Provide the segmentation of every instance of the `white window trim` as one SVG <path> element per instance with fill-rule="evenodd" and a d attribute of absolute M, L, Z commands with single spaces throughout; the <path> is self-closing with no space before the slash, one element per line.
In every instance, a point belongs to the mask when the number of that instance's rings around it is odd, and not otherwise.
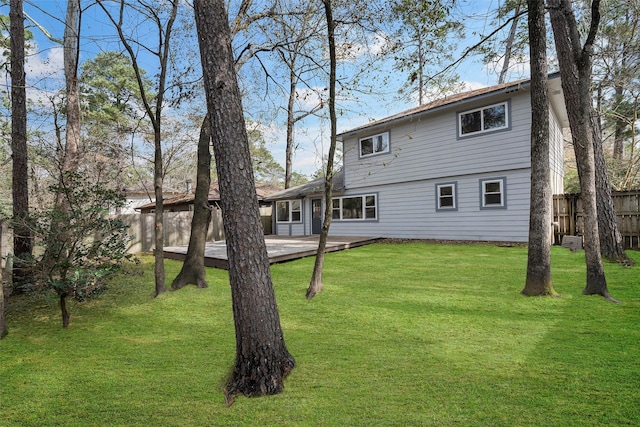
<path fill-rule="evenodd" d="M 507 205 L 506 199 L 507 195 L 506 190 L 506 177 L 502 177 L 498 178 L 480 179 L 480 209 L 506 209 Z M 501 204 L 485 204 L 486 188 L 486 184 L 498 182 L 500 185 Z"/>
<path fill-rule="evenodd" d="M 463 111 L 457 113 L 457 130 L 458 138 L 464 138 L 498 131 L 502 131 L 510 129 L 510 103 L 509 100 L 479 107 L 474 109 Z M 484 129 L 484 115 L 483 111 L 490 108 L 494 107 L 504 105 L 505 113 L 505 126 L 488 129 Z M 481 111 L 481 130 L 462 134 L 462 117 L 463 115 Z"/>
<path fill-rule="evenodd" d="M 367 136 L 359 139 L 358 142 L 358 154 L 360 158 L 364 158 L 384 154 L 389 153 L 390 149 L 390 134 L 387 130 L 386 132 L 382 132 L 377 134 Z M 373 152 L 369 154 L 362 154 L 362 141 L 375 138 L 380 136 L 386 137 L 386 149 L 383 151 L 375 151 L 375 146 Z"/>
<path fill-rule="evenodd" d="M 348 196 L 336 197 L 332 198 L 332 215 L 333 213 L 333 205 L 333 201 L 339 201 L 339 208 L 340 218 L 332 218 L 332 221 L 342 221 L 346 222 L 357 221 L 378 221 L 378 195 L 375 193 L 369 194 Z M 354 198 L 362 198 L 362 218 L 351 218 L 343 219 L 343 199 L 351 199 Z M 373 207 L 375 210 L 375 218 L 366 218 L 366 212 L 367 208 L 371 208 L 373 206 L 366 206 L 366 197 L 374 197 L 375 203 Z"/>
<path fill-rule="evenodd" d="M 457 198 L 457 182 L 449 182 L 447 183 L 442 183 L 436 184 L 436 211 L 458 211 Z M 453 206 L 441 206 L 441 200 L 440 189 L 444 187 L 451 187 L 452 189 Z"/>
<path fill-rule="evenodd" d="M 301 223 L 303 218 L 302 213 L 302 206 L 303 204 L 301 200 L 296 199 L 294 200 L 282 200 L 276 201 L 276 210 L 275 208 L 276 216 L 276 222 L 281 224 L 292 223 Z M 288 220 L 280 220 L 278 217 L 278 203 L 288 203 Z M 300 209 L 295 211 L 300 213 L 300 220 L 295 220 L 297 221 L 292 220 L 294 210 L 292 208 L 293 202 L 297 200 L 300 204 Z"/>

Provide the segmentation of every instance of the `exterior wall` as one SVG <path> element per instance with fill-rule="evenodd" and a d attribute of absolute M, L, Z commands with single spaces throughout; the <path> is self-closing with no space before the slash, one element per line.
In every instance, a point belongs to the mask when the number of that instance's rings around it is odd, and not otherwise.
<path fill-rule="evenodd" d="M 373 220 L 332 220 L 330 235 L 428 239 L 527 242 L 530 205 L 530 119 L 530 93 L 528 89 L 520 89 L 441 110 L 411 121 L 389 123 L 386 127 L 365 129 L 357 134 L 347 135 L 344 141 L 344 168 L 345 190 L 342 196 L 354 196 L 372 194 L 377 196 L 377 218 Z M 509 127 L 505 130 L 459 138 L 457 129 L 459 113 L 505 101 L 509 102 Z M 555 193 L 562 192 L 563 180 L 563 150 L 562 127 L 553 109 L 550 114 L 550 131 L 552 188 Z M 481 208 L 481 179 L 505 178 L 505 206 L 498 208 Z M 358 151 L 359 139 L 389 131 L 389 152 L 361 158 Z M 277 224 L 277 234 L 292 235 L 311 235 L 311 196 L 304 200 L 302 220 L 300 224 Z M 456 183 L 456 210 L 437 209 L 436 184 Z"/>
<path fill-rule="evenodd" d="M 291 236 L 306 235 L 311 233 L 310 226 L 311 222 L 310 213 L 310 202 L 308 198 L 303 198 L 301 208 L 302 209 L 300 222 L 277 222 L 277 215 L 276 202 L 273 203 L 273 231 L 275 235 Z"/>
<path fill-rule="evenodd" d="M 286 236 L 292 236 L 305 235 L 310 234 L 310 231 L 307 231 L 307 227 L 304 222 L 296 223 L 281 223 L 275 222 L 275 232 L 274 234 Z"/>
<path fill-rule="evenodd" d="M 553 109 L 550 109 L 550 156 L 551 184 L 553 194 L 559 194 L 564 193 L 564 184 L 563 180 L 564 176 L 564 144 L 562 128 Z"/>
<path fill-rule="evenodd" d="M 434 113 L 423 119 L 396 125 L 390 132 L 390 153 L 370 156 L 360 159 L 358 151 L 359 138 L 381 132 L 377 129 L 350 137 L 344 141 L 345 189 L 350 189 L 416 180 L 431 179 L 530 167 L 530 108 L 529 91 L 522 90 L 487 98 Z M 509 100 L 511 129 L 461 138 L 457 138 L 457 112 L 467 110 Z"/>
<path fill-rule="evenodd" d="M 449 179 L 433 179 L 373 187 L 366 190 L 378 194 L 378 221 L 333 221 L 330 230 L 330 235 L 389 237 L 399 238 L 525 242 L 528 238 L 530 169 L 521 169 L 505 172 L 465 175 L 455 179 L 457 191 L 457 211 L 436 211 L 436 184 L 453 181 Z M 480 180 L 506 177 L 506 208 L 481 209 Z"/>

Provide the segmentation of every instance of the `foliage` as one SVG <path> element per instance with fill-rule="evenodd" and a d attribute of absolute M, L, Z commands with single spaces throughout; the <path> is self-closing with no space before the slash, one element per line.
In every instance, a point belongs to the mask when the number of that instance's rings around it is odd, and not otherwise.
<path fill-rule="evenodd" d="M 452 18 L 450 13 L 454 2 L 446 0 L 395 0 L 388 3 L 387 15 L 383 18 L 385 21 L 393 19 L 396 28 L 391 37 L 393 41 L 390 45 L 390 53 L 394 59 L 396 69 L 407 76 L 403 92 L 405 97 L 412 99 L 417 99 L 420 105 L 426 103 L 429 92 L 433 90 L 437 92 L 443 88 L 449 87 L 458 80 L 458 76 L 450 76 L 439 73 L 448 63 L 453 62 L 452 54 L 455 50 L 454 38 L 460 36 L 463 24 Z"/>
<path fill-rule="evenodd" d="M 106 216 L 110 208 L 124 205 L 124 197 L 118 191 L 104 188 L 100 183 L 92 183 L 80 173 L 68 172 L 63 175 L 63 181 L 49 189 L 63 202 L 52 208 L 35 210 L 27 220 L 27 224 L 41 250 L 24 261 L 34 280 L 36 288 L 53 289 L 60 298 L 62 305 L 67 297 L 72 297 L 79 301 L 88 300 L 104 291 L 105 279 L 118 270 L 123 262 L 134 260 L 133 256 L 127 253 L 127 244 L 130 239 L 126 233 L 127 227 L 121 220 Z"/>
<path fill-rule="evenodd" d="M 251 155 L 253 172 L 255 181 L 269 183 L 276 185 L 283 183 L 285 172 L 283 168 L 274 158 L 272 154 L 267 147 L 264 135 L 261 129 L 261 123 L 250 120 L 246 120 L 250 151 Z"/>
<path fill-rule="evenodd" d="M 290 376 L 283 394 L 263 399 L 238 399 L 232 407 L 225 407 L 221 382 L 233 362 L 234 332 L 227 271 L 207 268 L 208 289 L 188 288 L 150 300 L 154 288 L 152 258 L 143 258 L 144 274 L 113 276 L 108 294 L 88 304 L 72 303 L 77 316 L 72 329 L 63 332 L 50 321 L 56 314 L 55 302 L 38 295 L 10 299 L 8 318 L 11 333 L 0 345 L 0 383 L 4 426 L 192 425 L 337 426 L 355 425 L 494 426 L 558 426 L 591 427 L 635 424 L 638 416 L 640 374 L 636 363 L 640 347 L 640 297 L 636 269 L 606 263 L 609 282 L 623 302 L 619 305 L 581 295 L 584 278 L 583 253 L 552 247 L 554 283 L 562 298 L 527 298 L 520 295 L 526 264 L 526 248 L 485 245 L 447 245 L 414 243 L 373 245 L 327 254 L 325 293 L 310 303 L 302 298 L 313 257 L 271 266 L 285 337 L 297 356 L 298 367 Z M 167 260 L 167 274 L 176 275 L 182 264 Z M 629 254 L 640 262 L 640 251 Z"/>
<path fill-rule="evenodd" d="M 482 57 L 482 61 L 486 66 L 502 76 L 501 68 L 509 74 L 509 79 L 504 81 L 524 78 L 528 70 L 527 64 L 529 60 L 527 29 L 527 22 L 526 15 L 521 18 L 520 14 L 527 9 L 527 0 L 508 0 L 503 2 L 495 9 L 493 18 L 489 27 L 491 31 L 501 25 L 508 23 L 506 27 L 510 29 L 510 34 L 503 38 L 491 37 L 479 46 L 478 50 Z M 555 56 L 549 51 L 548 55 L 551 60 Z M 506 61 L 507 70 L 503 69 Z M 547 47 L 552 51 L 552 46 Z"/>
<path fill-rule="evenodd" d="M 573 168 L 565 170 L 564 181 L 564 193 L 580 193 L 580 189 L 579 180 L 577 169 Z"/>

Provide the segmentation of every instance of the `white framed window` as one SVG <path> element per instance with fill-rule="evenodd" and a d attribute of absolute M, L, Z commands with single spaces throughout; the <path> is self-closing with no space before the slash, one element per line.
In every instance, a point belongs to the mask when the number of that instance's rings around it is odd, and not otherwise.
<path fill-rule="evenodd" d="M 389 152 L 389 132 L 385 132 L 375 135 L 366 137 L 359 140 L 359 156 L 362 157 Z"/>
<path fill-rule="evenodd" d="M 337 220 L 377 220 L 377 195 L 373 194 L 367 194 L 369 195 L 333 198 L 332 201 L 332 219 Z"/>
<path fill-rule="evenodd" d="M 276 222 L 301 222 L 302 215 L 301 214 L 301 200 L 287 200 L 283 201 L 276 201 Z"/>
<path fill-rule="evenodd" d="M 489 132 L 508 129 L 510 125 L 509 120 L 509 103 L 506 101 L 499 103 L 458 113 L 458 136 L 462 137 Z"/>
<path fill-rule="evenodd" d="M 436 184 L 436 211 L 452 211 L 457 210 L 457 182 L 452 182 L 450 183 L 446 183 Z"/>
<path fill-rule="evenodd" d="M 506 178 L 497 178 L 493 179 L 480 180 L 481 205 L 481 209 L 502 208 L 506 208 Z"/>

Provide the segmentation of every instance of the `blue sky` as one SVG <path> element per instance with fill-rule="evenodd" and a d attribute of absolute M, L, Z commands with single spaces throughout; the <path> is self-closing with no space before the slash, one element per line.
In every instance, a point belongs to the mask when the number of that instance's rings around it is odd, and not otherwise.
<path fill-rule="evenodd" d="M 358 102 L 346 96 L 341 101 L 338 128 L 342 131 L 359 126 L 373 119 L 379 119 L 418 105 L 391 95 L 401 86 L 405 77 L 393 71 L 390 63 L 377 63 L 376 70 L 387 77 L 386 93 L 384 97 L 373 95 L 360 95 Z M 28 82 L 39 88 L 40 92 L 30 91 L 32 97 L 43 97 L 43 90 L 55 90 L 63 84 L 62 48 L 59 44 L 48 39 L 44 33 L 32 27 L 37 48 L 35 54 L 28 59 L 26 68 Z M 327 119 L 308 118 L 298 125 L 296 137 L 298 148 L 294 160 L 294 170 L 304 174 L 311 174 L 320 167 L 322 155 L 327 151 L 329 134 Z M 84 11 L 82 19 L 81 63 L 101 51 L 117 49 L 118 44 L 110 24 L 99 7 L 94 6 Z M 458 56 L 467 46 L 477 43 L 479 33 L 488 33 L 491 27 L 490 11 L 502 2 L 496 0 L 482 0 L 476 1 L 458 2 L 458 12 L 465 21 L 467 39 L 459 43 Z M 25 12 L 49 32 L 55 39 L 62 39 L 67 1 L 57 0 L 25 0 Z M 497 73 L 490 67 L 485 67 L 477 56 L 471 55 L 456 68 L 462 82 L 470 89 L 491 85 L 497 82 Z M 264 123 L 263 129 L 269 148 L 278 162 L 284 165 L 284 123 L 279 119 L 272 123 Z M 509 79 L 523 78 L 528 71 L 525 67 L 513 72 Z M 139 37 L 145 37 L 144 26 L 139 26 Z M 8 6 L 4 6 L 1 13 L 8 15 Z M 252 102 L 245 102 L 245 109 L 252 108 Z M 147 71 L 152 75 L 154 66 L 148 66 Z M 318 101 L 310 96 L 310 105 Z M 376 40 L 372 40 L 371 46 L 375 47 Z"/>

